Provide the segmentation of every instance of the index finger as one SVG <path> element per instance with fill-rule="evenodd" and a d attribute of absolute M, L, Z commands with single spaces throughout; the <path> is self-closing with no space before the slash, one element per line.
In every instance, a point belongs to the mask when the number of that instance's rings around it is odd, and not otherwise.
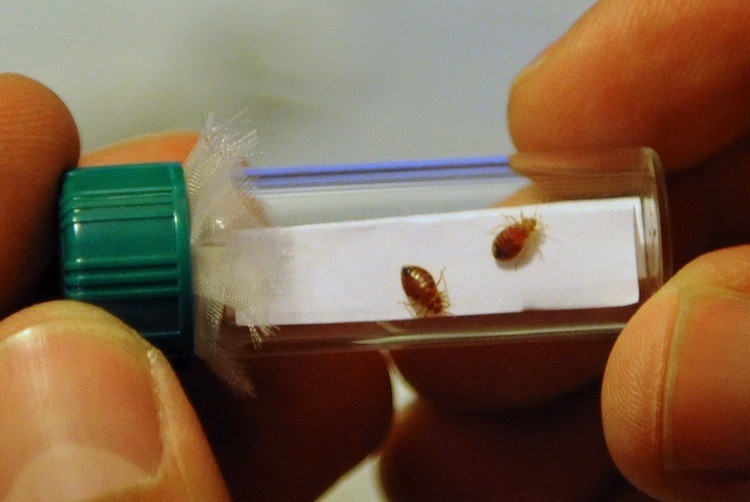
<path fill-rule="evenodd" d="M 79 148 L 79 139 L 76 125 L 71 114 L 59 97 L 38 82 L 17 74 L 0 74 L 0 205 L 0 277 L 4 278 L 0 292 L 0 317 L 4 317 L 28 298 L 52 258 L 54 247 L 54 221 L 56 194 L 61 173 L 77 163 Z"/>
<path fill-rule="evenodd" d="M 646 145 L 658 150 L 667 169 L 678 169 L 705 161 L 733 144 L 746 133 L 750 124 L 750 89 L 747 85 L 750 57 L 745 49 L 750 41 L 750 8 L 741 0 L 698 2 L 691 0 L 605 0 L 597 3 L 560 39 L 517 77 L 512 88 L 508 110 L 510 131 L 519 150 L 542 150 L 605 146 Z"/>
<path fill-rule="evenodd" d="M 567 149 L 597 146 L 647 145 L 656 149 L 668 174 L 669 196 L 673 215 L 674 261 L 678 266 L 706 251 L 744 242 L 750 237 L 750 199 L 746 196 L 750 180 L 750 151 L 747 146 L 750 129 L 750 92 L 745 80 L 750 70 L 750 55 L 742 49 L 750 40 L 750 7 L 740 0 L 701 2 L 689 0 L 605 0 L 596 4 L 574 27 L 517 77 L 509 99 L 509 126 L 519 150 Z"/>

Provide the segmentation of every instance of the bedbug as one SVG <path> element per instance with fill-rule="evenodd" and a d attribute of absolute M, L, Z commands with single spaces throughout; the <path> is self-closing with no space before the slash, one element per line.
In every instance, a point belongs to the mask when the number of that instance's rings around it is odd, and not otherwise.
<path fill-rule="evenodd" d="M 424 317 L 428 315 L 438 315 L 444 313 L 449 306 L 445 287 L 441 291 L 440 287 L 444 282 L 444 278 L 442 270 L 437 282 L 427 270 L 418 266 L 408 265 L 401 268 L 401 279 L 402 287 L 409 300 L 410 305 L 418 317 Z"/>
<path fill-rule="evenodd" d="M 495 259 L 499 261 L 509 261 L 514 259 L 519 256 L 535 234 L 542 229 L 536 218 L 532 217 L 528 218 L 521 215 L 520 221 L 512 218 L 512 223 L 506 227 L 495 236 L 492 245 L 492 254 Z"/>

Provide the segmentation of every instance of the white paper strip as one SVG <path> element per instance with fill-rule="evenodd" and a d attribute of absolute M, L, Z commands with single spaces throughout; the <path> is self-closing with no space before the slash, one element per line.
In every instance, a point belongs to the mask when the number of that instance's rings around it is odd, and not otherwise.
<path fill-rule="evenodd" d="M 621 306 L 638 302 L 638 264 L 642 249 L 637 237 L 636 225 L 639 209 L 637 197 L 596 201 L 566 202 L 520 207 L 307 225 L 239 231 L 233 235 L 230 245 L 268 248 L 262 243 L 268 239 L 283 240 L 287 257 L 282 269 L 266 270 L 261 255 L 244 264 L 266 274 L 277 274 L 278 287 L 267 318 L 272 325 L 362 322 L 408 319 L 415 315 L 404 305 L 407 300 L 401 285 L 400 272 L 403 265 L 417 265 L 431 272 L 435 279 L 443 272 L 450 304 L 448 314 L 458 316 L 540 310 L 576 309 Z M 490 253 L 493 239 L 509 222 L 509 218 L 520 219 L 521 215 L 536 218 L 543 229 L 543 237 L 531 251 L 529 259 L 519 264 L 499 264 Z M 236 314 L 238 324 L 243 324 L 242 312 Z"/>

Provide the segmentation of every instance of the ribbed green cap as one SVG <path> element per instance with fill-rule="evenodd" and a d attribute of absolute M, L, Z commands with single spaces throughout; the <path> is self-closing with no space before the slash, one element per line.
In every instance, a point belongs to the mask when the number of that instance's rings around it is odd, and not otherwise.
<path fill-rule="evenodd" d="M 183 174 L 180 163 L 152 163 L 75 169 L 67 173 L 64 179 L 60 201 L 61 252 L 64 295 L 69 298 L 96 304 L 118 316 L 171 358 L 180 358 L 193 353 L 193 319 L 188 205 Z"/>

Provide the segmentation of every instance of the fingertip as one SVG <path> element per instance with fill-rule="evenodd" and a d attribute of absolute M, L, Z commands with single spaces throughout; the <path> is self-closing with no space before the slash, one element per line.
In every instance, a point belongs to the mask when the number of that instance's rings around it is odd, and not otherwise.
<path fill-rule="evenodd" d="M 678 301 L 676 292 L 665 290 L 652 297 L 632 318 L 617 340 L 609 357 L 602 384 L 602 416 L 606 441 L 613 459 L 624 476 L 640 488 L 652 493 L 656 490 L 655 481 L 663 478 L 659 447 L 663 392 L 664 364 L 675 319 Z"/>
<path fill-rule="evenodd" d="M 750 13 L 742 1 L 698 2 L 683 0 L 604 0 L 597 3 L 549 50 L 516 78 L 509 97 L 508 114 L 509 130 L 518 149 L 524 151 L 643 145 L 655 148 L 660 154 L 667 168 L 681 168 L 698 163 L 735 142 L 748 128 L 748 94 L 743 76 L 750 61 L 744 52 L 729 49 L 750 40 Z M 717 29 L 717 18 L 722 20 L 721 29 Z"/>
<path fill-rule="evenodd" d="M 596 340 L 552 340 L 457 347 L 443 347 L 399 350 L 390 352 L 392 357 L 402 375 L 421 395 L 450 408 L 474 412 L 483 412 L 533 407 L 543 405 L 575 391 L 599 378 L 611 347 L 611 339 L 604 337 Z"/>
<path fill-rule="evenodd" d="M 76 164 L 79 152 L 79 136 L 73 117 L 59 97 L 40 83 L 18 74 L 2 73 L 0 79 L 0 150 L 4 154 L 0 158 L 0 234 L 0 273 L 5 283 L 0 293 L 0 315 L 7 314 L 27 297 L 51 259 L 55 236 L 53 223 L 57 190 L 62 173 Z"/>
<path fill-rule="evenodd" d="M 57 181 L 64 170 L 75 166 L 79 155 L 80 143 L 77 126 L 71 113 L 59 96 L 39 82 L 22 75 L 3 72 L 0 76 L 0 95 L 3 99 L 0 108 L 0 149 L 4 154 L 0 161 L 3 176 L 21 176 L 28 179 L 26 184 L 15 183 L 15 187 L 22 186 L 26 189 L 48 192 L 57 187 Z M 30 196 L 35 196 L 34 192 L 26 193 Z M 50 189 L 50 181 L 55 182 Z"/>
<path fill-rule="evenodd" d="M 503 413 L 457 413 L 427 399 L 419 399 L 399 415 L 381 452 L 380 478 L 389 500 L 401 501 L 444 500 L 600 500 L 617 477 L 602 439 L 596 392 L 597 386 L 592 386 L 565 400 L 540 408 Z M 568 463 L 562 459 L 576 459 Z"/>
<path fill-rule="evenodd" d="M 750 370 L 746 362 L 750 357 L 750 270 L 750 245 L 709 253 L 690 263 L 636 313 L 619 338 L 611 354 L 604 378 L 602 392 L 602 411 L 606 440 L 613 458 L 624 475 L 637 487 L 657 498 L 703 499 L 707 497 L 739 500 L 750 496 L 750 433 L 747 428 L 750 418 Z"/>
<path fill-rule="evenodd" d="M 32 160 L 40 163 L 40 167 L 61 168 L 74 166 L 78 158 L 80 144 L 77 126 L 71 113 L 60 97 L 42 83 L 23 75 L 12 73 L 0 73 L 0 94 L 4 97 L 0 109 L 0 127 L 3 131 L 0 142 L 14 158 L 21 153 L 24 161 Z"/>
<path fill-rule="evenodd" d="M 170 131 L 161 133 L 146 135 L 130 139 L 89 152 L 83 154 L 79 165 L 83 167 L 90 166 L 146 162 L 184 162 L 193 148 L 198 138 L 198 133 L 190 131 Z"/>
<path fill-rule="evenodd" d="M 161 354 L 121 322 L 100 309 L 85 304 L 59 301 L 35 306 L 12 316 L 0 324 L 0 366 L 3 376 L 0 386 L 0 448 L 4 453 L 0 462 L 0 495 L 6 500 L 73 500 L 101 497 L 160 500 L 226 500 L 228 496 L 199 423 L 168 363 Z"/>

